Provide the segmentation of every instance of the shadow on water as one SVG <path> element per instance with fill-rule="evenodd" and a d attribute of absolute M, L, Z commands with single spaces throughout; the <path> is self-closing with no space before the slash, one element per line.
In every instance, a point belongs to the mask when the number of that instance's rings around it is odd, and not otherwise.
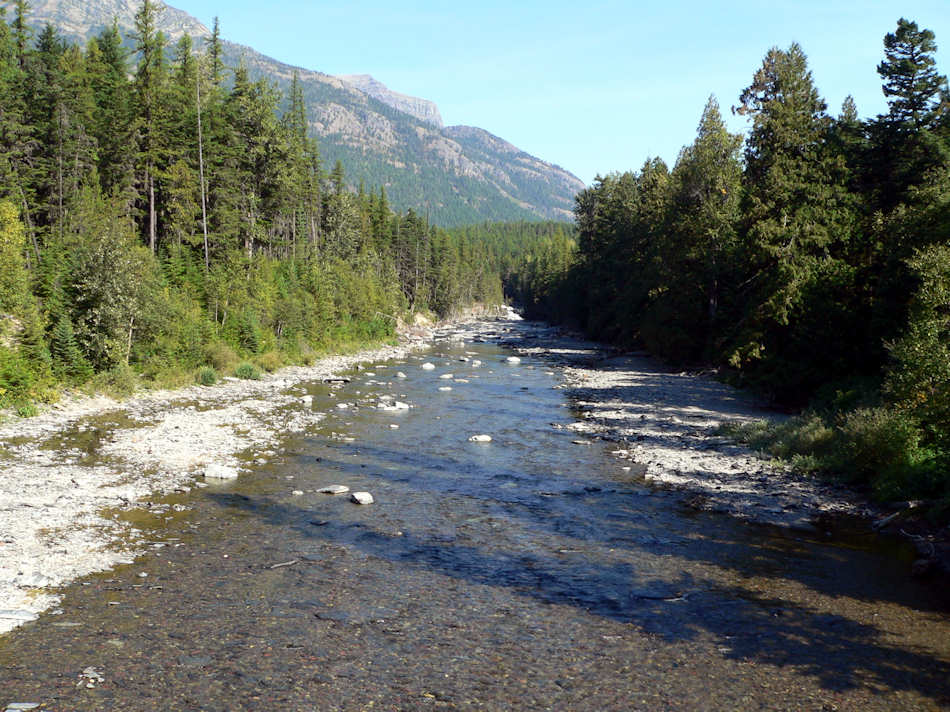
<path fill-rule="evenodd" d="M 354 547 L 363 553 L 409 569 L 417 568 L 480 585 L 504 588 L 542 603 L 576 607 L 591 614 L 634 626 L 668 641 L 690 641 L 711 633 L 727 658 L 790 667 L 815 678 L 827 690 L 845 690 L 870 684 L 896 690 L 914 690 L 933 699 L 950 700 L 950 664 L 927 651 L 893 643 L 880 627 L 759 592 L 736 583 L 729 585 L 682 570 L 674 579 L 663 579 L 642 575 L 632 563 L 574 555 L 570 552 L 545 554 L 534 551 L 491 551 L 481 546 L 409 532 L 389 533 L 364 524 L 314 518 L 314 510 L 287 505 L 265 497 L 251 497 L 214 493 L 208 495 L 223 507 L 243 509 L 282 527 L 292 523 L 309 538 Z M 748 549 L 748 542 L 713 540 L 701 543 L 704 555 L 720 563 L 735 557 L 737 547 Z M 744 555 L 761 572 L 763 560 L 775 563 L 776 551 L 764 547 Z M 676 555 L 690 558 L 695 547 L 677 550 Z"/>

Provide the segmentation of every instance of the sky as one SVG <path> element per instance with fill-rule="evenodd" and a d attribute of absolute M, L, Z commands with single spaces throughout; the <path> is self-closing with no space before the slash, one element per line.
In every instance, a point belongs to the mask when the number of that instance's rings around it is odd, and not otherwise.
<path fill-rule="evenodd" d="M 816 85 L 835 116 L 847 95 L 853 95 L 862 118 L 887 111 L 876 66 L 883 58 L 883 38 L 902 16 L 936 32 L 938 70 L 950 74 L 950 0 L 730 0 L 715 2 L 708 0 L 482 0 L 470 3 L 441 0 L 351 0 L 333 3 L 286 0 L 266 6 L 258 0 L 167 0 L 209 26 L 219 16 L 223 38 L 244 44 L 286 63 L 330 74 L 370 74 L 393 90 L 436 101 L 447 125 L 462 124 L 482 127 L 541 159 L 560 165 L 590 184 L 597 174 L 638 169 L 648 157 L 659 156 L 672 165 L 682 147 L 692 142 L 706 99 L 714 93 L 732 130 L 745 131 L 746 121 L 730 112 L 770 47 L 800 43 L 808 57 Z"/>

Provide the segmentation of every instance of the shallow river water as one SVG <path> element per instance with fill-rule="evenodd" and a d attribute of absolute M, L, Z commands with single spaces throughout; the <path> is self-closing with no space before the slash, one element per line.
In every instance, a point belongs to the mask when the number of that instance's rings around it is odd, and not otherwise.
<path fill-rule="evenodd" d="M 368 366 L 343 387 L 307 383 L 315 409 L 328 414 L 318 427 L 286 441 L 280 456 L 238 479 L 163 500 L 183 511 L 163 507 L 123 514 L 149 533 L 155 548 L 133 564 L 85 579 L 65 590 L 61 610 L 0 638 L 0 703 L 35 702 L 50 710 L 424 710 L 430 709 L 549 710 L 921 710 L 950 708 L 950 621 L 947 591 L 908 578 L 910 550 L 846 524 L 812 535 L 767 529 L 684 508 L 676 494 L 652 488 L 610 454 L 610 443 L 575 444 L 572 432 L 551 427 L 573 418 L 556 373 L 540 359 L 505 364 L 506 352 L 496 344 L 443 342 L 404 361 Z M 376 502 L 365 507 L 315 491 L 333 483 L 371 492 Z M 409 411 L 386 412 L 373 407 L 384 394 L 414 405 Z M 492 443 L 469 443 L 470 435 L 491 434 Z"/>

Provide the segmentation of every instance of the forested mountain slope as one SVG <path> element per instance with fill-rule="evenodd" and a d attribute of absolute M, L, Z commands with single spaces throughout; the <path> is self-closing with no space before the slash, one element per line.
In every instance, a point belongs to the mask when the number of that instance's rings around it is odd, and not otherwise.
<path fill-rule="evenodd" d="M 249 48 L 222 40 L 225 63 L 235 67 L 243 63 L 252 82 L 262 78 L 275 82 L 287 100 L 291 80 L 296 70 L 306 104 L 309 129 L 319 140 L 321 153 L 327 166 L 340 159 L 346 167 L 350 185 L 384 186 L 394 207 L 403 210 L 411 207 L 440 225 L 459 225 L 483 220 L 570 219 L 574 196 L 584 188 L 582 181 L 566 171 L 527 154 L 475 127 L 441 127 L 441 121 L 414 115 L 409 103 L 395 99 L 400 96 L 377 84 L 364 84 L 365 93 L 354 78 L 347 81 L 315 71 L 292 67 Z M 37 33 L 49 22 L 67 39 L 84 42 L 112 24 L 114 18 L 124 38 L 130 37 L 139 0 L 38 0 L 31 4 L 28 20 Z M 211 31 L 187 13 L 162 5 L 156 24 L 172 44 L 187 33 L 199 50 L 210 39 Z M 11 12 L 16 3 L 7 1 L 0 4 Z M 431 103 L 414 99 L 417 106 Z"/>

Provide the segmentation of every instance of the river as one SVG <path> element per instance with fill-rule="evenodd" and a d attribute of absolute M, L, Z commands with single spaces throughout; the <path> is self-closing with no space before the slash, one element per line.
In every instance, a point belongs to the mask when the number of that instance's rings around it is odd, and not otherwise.
<path fill-rule="evenodd" d="M 350 373 L 347 385 L 305 383 L 314 410 L 327 413 L 318 425 L 284 440 L 279 456 L 239 478 L 163 499 L 150 508 L 118 513 L 149 533 L 151 552 L 132 563 L 66 587 L 59 609 L 0 638 L 0 703 L 38 703 L 44 710 L 752 710 L 922 710 L 950 708 L 950 619 L 946 590 L 908 577 L 910 550 L 900 542 L 867 533 L 866 525 L 842 522 L 811 534 L 754 525 L 682 506 L 682 495 L 649 485 L 610 453 L 610 443 L 576 444 L 576 435 L 551 424 L 568 424 L 575 417 L 557 369 L 536 357 L 508 364 L 509 352 L 497 343 L 446 339 L 402 361 L 374 364 Z M 370 492 L 376 501 L 366 507 L 316 491 L 332 483 Z M 376 408 L 381 396 L 392 396 L 414 407 L 393 411 Z M 490 443 L 468 441 L 475 434 L 490 434 Z"/>

